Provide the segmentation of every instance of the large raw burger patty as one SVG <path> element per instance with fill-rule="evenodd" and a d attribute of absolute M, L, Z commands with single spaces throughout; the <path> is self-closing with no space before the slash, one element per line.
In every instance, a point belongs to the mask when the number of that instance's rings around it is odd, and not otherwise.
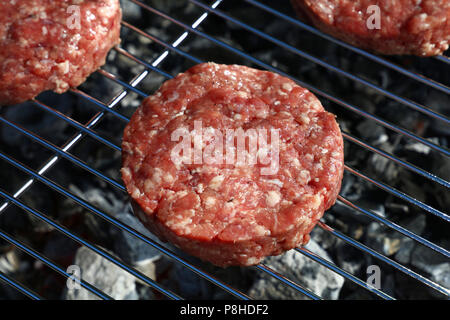
<path fill-rule="evenodd" d="M 422 56 L 430 56 L 442 54 L 449 47 L 450 37 L 450 0 L 444 0 L 306 0 L 290 0 L 301 15 L 305 13 L 319 29 L 356 46 L 383 54 L 410 54 Z M 368 8 L 372 5 L 377 5 L 380 10 L 380 29 L 369 29 L 367 24 L 376 21 L 369 18 L 376 12 Z"/>
<path fill-rule="evenodd" d="M 212 62 L 197 65 L 163 84 L 159 90 L 143 102 L 124 131 L 122 176 L 134 205 L 135 212 L 147 227 L 161 239 L 170 242 L 191 254 L 220 266 L 258 264 L 265 256 L 278 254 L 308 242 L 310 232 L 326 210 L 334 204 L 340 188 L 343 171 L 343 140 L 334 115 L 325 111 L 316 96 L 289 79 L 273 73 L 236 65 L 219 65 Z M 232 132 L 258 130 L 268 133 L 266 149 L 258 143 L 258 152 L 274 155 L 278 152 L 278 171 L 262 172 L 269 167 L 268 162 L 259 161 L 252 166 L 247 162 L 219 161 L 197 162 L 176 147 L 184 140 L 173 136 L 174 131 L 180 129 L 193 135 L 188 146 L 208 154 L 207 147 L 217 145 L 218 135 L 208 137 L 204 132 L 200 143 L 199 122 L 205 132 L 217 131 L 224 133 L 228 130 Z M 233 149 L 239 156 L 238 141 L 232 136 L 223 145 L 223 150 Z M 276 139 L 274 132 L 278 132 L 278 149 L 269 147 Z M 250 138 L 243 147 L 251 155 Z M 181 162 L 173 154 L 189 160 Z"/>
<path fill-rule="evenodd" d="M 62 93 L 73 87 L 80 85 L 90 74 L 104 64 L 108 51 L 120 41 L 120 30 L 121 12 L 119 0 L 2 0 L 0 4 L 0 105 L 16 104 L 33 98 L 43 91 L 50 90 Z"/>

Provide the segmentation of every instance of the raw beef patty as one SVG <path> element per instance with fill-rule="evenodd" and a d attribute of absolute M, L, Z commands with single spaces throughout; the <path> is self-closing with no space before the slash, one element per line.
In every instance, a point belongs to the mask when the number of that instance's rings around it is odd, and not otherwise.
<path fill-rule="evenodd" d="M 326 210 L 334 204 L 340 188 L 343 171 L 343 140 L 335 116 L 325 111 L 317 98 L 311 93 L 290 80 L 277 74 L 236 65 L 221 65 L 213 63 L 203 63 L 195 66 L 163 84 L 159 90 L 143 102 L 124 131 L 122 176 L 133 203 L 136 214 L 145 225 L 162 240 L 168 241 L 191 254 L 219 266 L 258 264 L 265 256 L 278 254 L 308 242 L 310 232 Z M 245 132 L 246 138 L 239 140 Z M 257 161 L 250 155 L 257 155 Z M 181 144 L 189 148 L 181 149 Z"/>

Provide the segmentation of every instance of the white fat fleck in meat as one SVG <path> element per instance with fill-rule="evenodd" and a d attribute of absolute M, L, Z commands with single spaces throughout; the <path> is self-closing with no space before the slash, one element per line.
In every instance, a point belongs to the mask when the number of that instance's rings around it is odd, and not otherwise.
<path fill-rule="evenodd" d="M 303 196 L 303 200 L 308 201 L 310 201 L 311 207 L 309 207 L 313 210 L 317 210 L 320 206 L 322 202 L 322 196 L 318 194 L 310 195 L 311 194 L 307 194 Z"/>
<path fill-rule="evenodd" d="M 279 192 L 275 191 L 268 191 L 266 197 L 266 202 L 268 206 L 273 207 L 279 203 L 281 199 L 281 195 Z"/>
<path fill-rule="evenodd" d="M 296 118 L 297 119 L 295 120 L 301 124 L 309 124 L 310 122 L 310 118 L 306 115 L 303 114 L 301 115 L 300 116 Z"/>
<path fill-rule="evenodd" d="M 284 90 L 291 91 L 293 87 L 292 86 L 290 83 L 284 83 L 283 82 L 282 87 Z"/>
<path fill-rule="evenodd" d="M 155 168 L 152 176 L 150 179 L 146 179 L 144 183 L 144 186 L 145 192 L 149 192 L 158 185 L 162 182 L 162 177 L 164 176 L 164 172 L 159 168 Z"/>
<path fill-rule="evenodd" d="M 311 178 L 310 176 L 310 172 L 306 170 L 301 170 L 298 177 L 297 176 L 297 180 L 301 183 L 305 184 L 309 182 Z"/>
<path fill-rule="evenodd" d="M 221 186 L 223 181 L 224 181 L 224 176 L 222 175 L 218 175 L 211 180 L 209 184 L 209 187 L 214 190 L 217 191 L 219 190 Z"/>
<path fill-rule="evenodd" d="M 174 181 L 174 177 L 169 173 L 166 173 L 165 175 L 164 173 L 163 180 L 168 183 L 172 183 Z"/>
<path fill-rule="evenodd" d="M 255 232 L 257 236 L 266 236 L 270 235 L 271 231 L 266 228 L 260 225 L 257 225 L 254 229 Z"/>
<path fill-rule="evenodd" d="M 216 203 L 216 198 L 212 197 L 207 197 L 205 201 L 205 205 L 206 209 L 209 209 L 213 207 Z"/>
<path fill-rule="evenodd" d="M 336 151 L 333 151 L 331 155 L 332 155 L 333 158 L 337 158 L 340 157 L 340 153 Z"/>
<path fill-rule="evenodd" d="M 249 96 L 247 92 L 242 91 L 238 91 L 237 94 L 239 97 L 247 99 L 248 97 L 249 99 Z"/>
<path fill-rule="evenodd" d="M 268 183 L 274 184 L 280 187 L 283 187 L 283 182 L 278 179 L 274 179 L 270 180 L 263 180 Z"/>
<path fill-rule="evenodd" d="M 69 61 L 64 61 L 64 62 L 57 64 L 58 70 L 59 68 L 60 73 L 64 74 L 64 75 L 69 73 L 70 69 L 70 65 Z"/>
<path fill-rule="evenodd" d="M 121 172 L 124 178 L 129 179 L 131 178 L 131 171 L 129 167 L 125 167 L 121 169 Z"/>

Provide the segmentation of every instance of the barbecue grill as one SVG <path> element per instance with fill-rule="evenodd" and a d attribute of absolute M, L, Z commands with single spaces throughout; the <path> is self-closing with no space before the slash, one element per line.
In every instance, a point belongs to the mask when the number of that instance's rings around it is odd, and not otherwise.
<path fill-rule="evenodd" d="M 17 151 L 21 146 L 0 147 L 1 166 L 20 179 L 19 188 L 7 181 L 0 181 L 0 218 L 27 215 L 44 228 L 49 228 L 109 261 L 133 276 L 142 284 L 155 292 L 158 298 L 180 299 L 187 298 L 161 280 L 151 276 L 104 247 L 105 243 L 85 234 L 75 223 L 53 216 L 47 212 L 52 205 L 49 201 L 29 201 L 49 193 L 59 201 L 70 201 L 93 218 L 101 221 L 159 251 L 167 260 L 206 281 L 232 298 L 253 299 L 245 289 L 223 276 L 229 269 L 218 271 L 184 255 L 175 249 L 152 238 L 102 209 L 70 186 L 70 182 L 61 178 L 61 168 L 71 168 L 73 178 L 81 171 L 101 186 L 125 195 L 126 191 L 116 173 L 102 171 L 92 164 L 91 153 L 100 153 L 103 161 L 114 160 L 113 168 L 120 168 L 120 158 L 110 156 L 120 154 L 121 133 L 112 123 L 124 127 L 138 102 L 150 94 L 143 84 L 157 88 L 163 80 L 171 78 L 187 66 L 207 61 L 245 64 L 275 72 L 292 79 L 318 96 L 327 109 L 354 122 L 374 125 L 395 136 L 397 143 L 405 141 L 443 160 L 443 170 L 434 170 L 428 161 L 411 157 L 406 153 L 399 155 L 382 147 L 382 141 L 362 138 L 341 124 L 346 145 L 344 186 L 335 208 L 330 210 L 316 228 L 323 236 L 342 243 L 384 270 L 398 274 L 408 290 L 413 282 L 419 291 L 430 292 L 438 298 L 449 298 L 450 289 L 431 272 L 423 272 L 372 243 L 365 243 L 358 234 L 368 232 L 369 221 L 397 234 L 399 238 L 434 253 L 448 268 L 450 255 L 447 242 L 439 240 L 434 232 L 448 233 L 449 214 L 444 211 L 450 183 L 445 175 L 450 153 L 444 140 L 425 138 L 422 126 L 427 123 L 449 134 L 450 119 L 446 115 L 445 105 L 426 105 L 391 89 L 376 76 L 388 74 L 395 83 L 405 83 L 445 102 L 450 95 L 448 80 L 450 58 L 446 56 L 427 58 L 381 57 L 352 46 L 321 32 L 293 16 L 287 1 L 267 4 L 260 0 L 233 1 L 229 0 L 203 1 L 195 0 L 175 1 L 179 7 L 189 8 L 189 14 L 181 18 L 164 12 L 166 4 L 156 1 L 123 0 L 123 5 L 139 11 L 148 19 L 156 19 L 160 29 L 169 30 L 173 38 L 159 36 L 158 29 L 146 27 L 143 21 L 124 18 L 122 44 L 114 48 L 106 65 L 89 78 L 86 84 L 61 96 L 50 93 L 39 96 L 22 109 L 51 117 L 65 126 L 54 126 L 50 132 L 20 123 L 20 117 L 9 117 L 12 106 L 0 115 L 1 128 L 13 136 L 29 139 L 28 152 L 39 149 L 39 156 L 31 160 Z M 64 279 L 73 277 L 66 267 L 72 263 L 49 257 L 35 239 L 17 231 L 2 219 L 0 223 L 0 239 Z M 374 286 L 363 276 L 306 248 L 296 248 L 295 252 L 345 279 L 346 286 L 368 292 L 367 298 L 392 299 L 402 297 L 401 288 L 390 290 Z M 354 158 L 356 148 L 365 154 L 382 160 L 386 168 L 394 167 L 421 183 L 425 189 L 431 186 L 441 191 L 442 202 L 427 203 L 427 198 L 411 192 L 411 188 L 395 186 L 378 171 L 358 168 Z M 309 299 L 323 299 L 316 292 L 268 264 L 262 263 L 245 271 L 265 276 Z M 404 212 L 390 215 L 354 199 L 345 192 L 346 181 L 359 181 L 384 196 L 374 202 L 385 203 L 386 199 L 394 199 L 386 210 Z M 43 292 L 52 291 L 51 282 L 45 290 L 33 288 L 33 282 L 0 270 L 0 278 L 4 284 L 33 299 L 43 299 Z M 341 81 L 379 99 L 372 107 L 355 103 L 350 94 L 344 98 L 330 86 L 320 86 L 327 77 L 333 81 Z M 289 25 L 291 36 L 279 34 L 275 27 L 272 33 L 252 25 L 246 10 L 257 13 L 273 25 Z M 406 215 L 412 219 L 417 213 L 426 217 L 433 229 L 433 234 L 420 231 L 413 225 L 403 226 L 396 217 Z M 239 33 L 246 34 L 251 41 L 248 45 L 261 48 L 261 52 L 274 52 L 275 58 L 249 54 L 249 48 L 231 41 Z M 364 222 L 357 233 L 340 224 L 333 225 L 334 218 L 344 215 L 343 221 L 355 220 Z M 87 281 L 79 280 L 83 289 L 102 299 L 112 299 L 109 295 Z M 391 113 L 415 115 L 411 121 L 392 122 L 388 117 Z M 128 41 L 131 35 L 145 40 L 145 50 Z M 313 43 L 292 43 L 292 36 L 315 39 Z M 378 111 L 379 101 L 389 101 L 388 109 L 381 117 Z M 229 35 L 219 34 L 209 28 L 216 26 L 228 30 Z M 301 74 L 310 72 L 319 75 L 315 81 L 310 81 Z M 242 6 L 242 14 L 238 17 L 229 9 L 237 5 Z M 88 116 L 76 117 L 78 108 L 86 108 Z M 128 71 L 120 61 L 126 61 L 137 66 Z M 331 61 L 328 50 L 341 54 Z M 287 67 L 278 61 L 298 61 Z M 188 46 L 195 37 L 197 46 Z M 434 70 L 445 70 L 435 77 Z M 104 91 L 116 93 L 109 98 Z M 62 142 L 60 136 L 71 136 Z"/>

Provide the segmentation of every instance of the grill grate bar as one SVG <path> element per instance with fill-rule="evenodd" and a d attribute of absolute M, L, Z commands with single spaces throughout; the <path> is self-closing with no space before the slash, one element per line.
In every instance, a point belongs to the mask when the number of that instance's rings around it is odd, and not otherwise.
<path fill-rule="evenodd" d="M 86 134 L 99 141 L 109 147 L 118 151 L 122 149 L 113 143 L 97 134 L 95 131 L 87 126 L 80 123 L 76 121 L 62 113 L 52 108 L 40 101 L 34 98 L 33 102 L 39 107 L 45 111 L 55 116 L 68 123 L 72 126 Z"/>
<path fill-rule="evenodd" d="M 379 188 L 399 198 L 417 206 L 426 211 L 438 217 L 443 219 L 448 222 L 450 221 L 450 216 L 418 200 L 417 200 L 410 196 L 402 192 L 379 181 L 373 179 L 351 167 L 347 165 L 344 165 L 345 170 L 351 173 L 356 176 L 361 178 L 375 185 Z"/>
<path fill-rule="evenodd" d="M 344 70 L 334 66 L 322 60 L 277 39 L 230 16 L 218 9 L 213 9 L 206 5 L 196 0 L 188 0 L 201 8 L 219 16 L 225 20 L 230 21 L 246 30 L 287 50 L 312 62 L 330 70 L 356 82 L 368 87 L 387 97 L 392 99 L 417 111 L 444 122 L 450 125 L 450 120 L 449 118 L 415 102 L 392 93 L 391 92 L 371 83 Z"/>
<path fill-rule="evenodd" d="M 97 72 L 107 78 L 119 84 L 127 89 L 132 91 L 142 96 L 143 97 L 148 97 L 148 95 L 140 90 L 129 84 L 121 80 L 115 75 L 114 75 L 107 71 L 103 69 L 99 69 Z"/>
<path fill-rule="evenodd" d="M 450 256 L 448 251 L 417 235 L 409 231 L 402 227 L 397 225 L 366 210 L 357 206 L 341 196 L 340 195 L 339 200 L 348 206 L 365 214 L 370 216 L 371 218 L 383 223 L 387 225 L 391 228 L 407 236 L 444 255 L 448 257 Z M 57 153 L 58 149 L 58 148 L 53 146 L 39 138 L 35 135 L 26 131 L 19 127 L 0 117 L 0 120 L 13 127 L 40 143 L 50 148 Z M 112 184 L 110 179 L 99 173 L 95 169 L 88 167 L 90 172 Z M 74 161 L 69 154 L 62 152 L 58 152 L 62 156 L 68 157 L 70 160 Z M 119 188 L 124 192 L 125 188 L 122 184 L 119 184 Z M 7 197 L 10 201 L 15 198 Z M 31 209 L 25 208 L 23 208 L 28 211 Z M 84 165 L 83 168 L 87 169 Z"/>
<path fill-rule="evenodd" d="M 322 258 L 316 254 L 305 248 L 296 248 L 295 250 L 311 259 L 325 267 L 331 270 L 347 279 L 350 279 L 354 283 L 366 289 L 372 293 L 386 300 L 395 300 L 395 299 L 382 291 L 369 285 L 365 282 L 346 271 L 338 267 L 334 264 Z"/>
<path fill-rule="evenodd" d="M 442 62 L 447 63 L 445 64 L 450 64 L 450 57 L 443 55 L 439 55 L 441 56 L 434 56 L 433 58 Z"/>
<path fill-rule="evenodd" d="M 58 147 L 51 143 L 39 137 L 35 134 L 29 131 L 18 125 L 13 123 L 6 119 L 0 116 L 0 122 L 1 122 L 15 129 L 34 141 L 51 150 L 56 153 L 60 156 L 70 161 L 80 167 L 100 178 L 122 191 L 126 191 L 125 187 L 120 183 L 112 179 L 91 167 L 83 161 Z"/>
<path fill-rule="evenodd" d="M 441 178 L 422 169 L 416 166 L 393 155 L 371 145 L 366 143 L 360 139 L 346 132 L 341 132 L 345 140 L 350 141 L 362 147 L 378 154 L 415 173 L 420 175 L 428 179 L 438 183 L 443 186 L 450 188 L 450 182 Z"/>
<path fill-rule="evenodd" d="M 431 288 L 449 297 L 450 297 L 450 289 L 445 288 L 431 280 L 413 271 L 399 263 L 381 254 L 359 242 L 334 229 L 322 222 L 319 222 L 318 225 L 324 230 L 328 232 L 347 243 L 358 249 L 363 251 L 380 260 L 399 270 L 417 280 L 425 284 Z"/>
<path fill-rule="evenodd" d="M 44 300 L 40 296 L 28 288 L 13 279 L 7 275 L 0 271 L 0 280 L 1 280 L 6 284 L 14 288 L 26 296 L 33 300 Z"/>
<path fill-rule="evenodd" d="M 137 0 L 128 0 L 137 4 L 148 11 L 152 12 L 191 32 L 196 34 L 250 61 L 266 69 L 277 73 L 293 80 L 303 87 L 318 95 L 327 99 L 368 119 L 372 120 L 385 127 L 396 132 L 415 140 L 447 156 L 450 156 L 450 150 L 444 147 L 435 144 L 411 132 L 393 124 L 350 104 L 323 91 L 290 75 L 285 72 L 249 55 L 244 52 L 233 47 L 205 33 L 193 28 L 178 20 L 158 10 L 148 6 Z"/>
<path fill-rule="evenodd" d="M 163 41 L 157 37 L 146 32 L 136 27 L 125 21 L 122 21 L 122 25 L 149 39 L 162 46 L 163 46 L 171 51 L 173 51 L 182 56 L 198 64 L 202 62 L 201 60 L 196 58 L 180 49 Z M 169 76 L 171 75 L 167 74 L 165 74 Z"/>
<path fill-rule="evenodd" d="M 364 214 L 396 231 L 410 238 L 447 257 L 450 257 L 450 253 L 449 251 L 418 235 L 378 215 L 369 210 L 364 209 L 358 206 L 347 199 L 339 195 L 338 200 L 344 205 L 355 210 Z"/>
<path fill-rule="evenodd" d="M 0 238 L 10 243 L 16 247 L 20 249 L 36 259 L 39 260 L 52 269 L 63 276 L 68 279 L 71 278 L 71 275 L 54 263 L 39 253 L 22 242 L 20 242 L 1 230 L 0 231 Z M 87 282 L 79 278 L 79 284 L 87 290 L 93 294 L 97 296 L 103 300 L 111 300 L 112 298 L 100 291 L 96 288 Z"/>
<path fill-rule="evenodd" d="M 287 21 L 292 24 L 301 28 L 320 37 L 352 51 L 388 68 L 400 73 L 408 77 L 447 94 L 450 94 L 450 88 L 447 86 L 422 75 L 410 71 L 379 56 L 358 48 L 324 33 L 319 30 L 304 23 L 265 5 L 255 0 L 243 0 L 248 3 Z M 449 58 L 445 56 L 437 57 L 438 60 L 448 62 Z"/>
<path fill-rule="evenodd" d="M 39 211 L 35 210 L 1 190 L 0 191 L 0 195 L 4 197 L 25 211 L 50 225 L 59 231 L 78 243 L 87 247 L 91 250 L 104 258 L 109 261 L 113 263 L 147 284 L 154 289 L 168 297 L 172 299 L 179 300 L 182 298 L 166 289 L 162 287 L 157 283 L 143 274 L 109 254 L 105 251 L 78 236 L 48 217 Z"/>
<path fill-rule="evenodd" d="M 423 209 L 428 211 L 434 214 L 439 216 L 444 219 L 448 219 L 447 215 L 419 201 L 414 199 L 409 196 L 398 191 L 390 187 L 372 179 L 358 172 L 351 168 L 347 167 L 346 169 L 360 177 L 375 184 L 386 191 L 391 193 L 413 204 L 417 205 Z M 397 231 L 404 233 L 402 234 L 413 236 L 414 239 L 418 241 L 436 251 L 447 256 L 448 255 L 448 251 L 442 248 L 431 243 L 425 239 L 406 231 L 406 229 L 399 229 L 402 227 L 397 227 Z M 391 226 L 395 225 L 389 222 L 390 221 L 385 220 L 386 223 Z M 121 52 L 127 52 L 122 49 Z"/>

